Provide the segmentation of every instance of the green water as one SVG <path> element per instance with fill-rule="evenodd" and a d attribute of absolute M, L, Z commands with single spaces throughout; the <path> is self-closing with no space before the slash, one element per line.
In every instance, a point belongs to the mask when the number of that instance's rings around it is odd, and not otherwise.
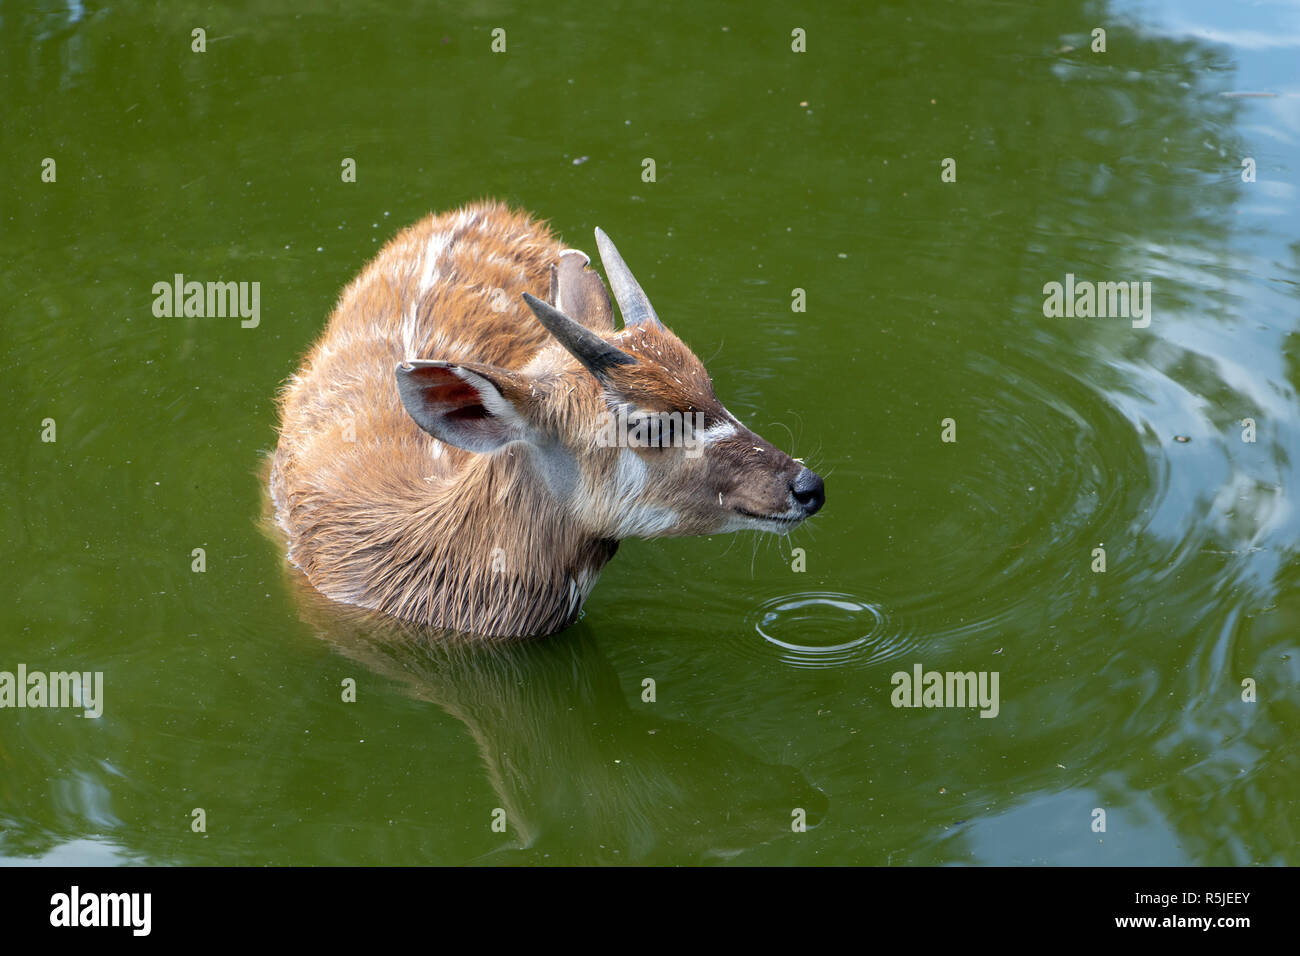
<path fill-rule="evenodd" d="M 312 16 L 291 5 L 0 4 L 0 191 L 3 551 L 0 669 L 103 671 L 105 712 L 0 709 L 0 861 L 88 863 L 569 863 L 573 862 L 1209 864 L 1300 863 L 1300 512 L 1300 169 L 1300 12 L 1283 4 L 1194 3 L 892 3 L 793 14 L 785 5 L 449 5 L 439 10 L 352 3 Z M 321 328 L 341 288 L 388 237 L 421 215 L 496 196 L 548 218 L 569 243 L 593 251 L 592 227 L 611 233 L 665 320 L 704 358 L 729 409 L 826 476 L 826 509 L 787 540 L 749 535 L 623 544 L 573 629 L 551 639 L 488 653 L 394 638 L 299 595 L 261 521 L 261 464 L 274 443 L 274 394 Z M 261 283 L 260 320 L 154 317 L 152 286 L 175 276 Z M 892 674 L 924 670 L 999 673 L 999 710 L 892 707 Z M 1150 281 L 1152 320 L 1044 317 L 1044 283 Z M 191 52 L 193 28 L 207 29 L 207 52 Z M 494 27 L 506 29 L 507 52 L 490 52 Z M 1105 53 L 1090 50 L 1095 26 L 1107 28 Z M 807 52 L 791 51 L 793 28 L 806 29 Z"/>

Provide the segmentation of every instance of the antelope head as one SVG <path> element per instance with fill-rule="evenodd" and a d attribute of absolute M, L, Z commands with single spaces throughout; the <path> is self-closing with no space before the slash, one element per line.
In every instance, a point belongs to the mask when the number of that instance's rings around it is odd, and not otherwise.
<path fill-rule="evenodd" d="M 554 340 L 521 369 L 433 360 L 408 360 L 396 372 L 401 400 L 415 422 L 436 439 L 467 451 L 489 454 L 515 443 L 529 450 L 546 487 L 566 516 L 594 537 L 609 539 L 707 534 L 749 529 L 786 533 L 823 507 L 825 491 L 821 477 L 741 424 L 717 399 L 708 373 L 693 352 L 661 322 L 646 295 L 609 238 L 597 228 L 597 247 L 625 325 L 618 330 L 606 290 L 583 253 L 567 249 L 552 268 L 549 302 L 525 293 L 523 299 Z"/>

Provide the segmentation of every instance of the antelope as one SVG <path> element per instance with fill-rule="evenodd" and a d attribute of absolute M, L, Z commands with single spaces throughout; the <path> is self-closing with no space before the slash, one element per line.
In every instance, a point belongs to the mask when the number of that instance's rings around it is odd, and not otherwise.
<path fill-rule="evenodd" d="M 662 322 L 612 242 L 597 228 L 596 245 L 625 325 L 617 329 L 608 293 L 586 254 L 563 246 L 546 225 L 499 202 L 487 201 L 426 218 L 396 235 L 344 290 L 324 332 L 280 394 L 278 440 L 268 480 L 276 520 L 287 539 L 288 559 L 323 596 L 410 622 L 474 636 L 498 638 L 547 635 L 571 625 L 622 538 L 714 534 L 749 529 L 786 534 L 823 506 L 825 485 L 819 476 L 742 425 L 717 399 L 703 363 Z M 610 417 L 662 416 L 673 442 L 608 442 Z"/>

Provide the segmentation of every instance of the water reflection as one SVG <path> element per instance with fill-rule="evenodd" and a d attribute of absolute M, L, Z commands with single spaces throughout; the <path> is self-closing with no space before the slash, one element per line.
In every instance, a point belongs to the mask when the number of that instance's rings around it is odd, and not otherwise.
<path fill-rule="evenodd" d="M 824 819 L 828 799 L 794 768 L 763 763 L 726 739 L 666 714 L 667 706 L 629 696 L 589 630 L 580 623 L 552 639 L 487 644 L 452 633 L 432 632 L 326 601 L 296 573 L 289 579 L 295 598 L 316 634 L 343 655 L 394 682 L 412 697 L 435 705 L 462 722 L 476 744 L 497 805 L 479 807 L 451 824 L 468 830 L 487 826 L 491 810 L 505 810 L 506 829 L 499 848 L 480 858 L 484 863 L 541 862 L 558 848 L 571 863 L 678 863 L 733 859 L 746 851 L 791 836 L 792 812 L 801 807 L 811 828 Z M 581 834 L 581 851 L 574 857 L 573 834 Z"/>

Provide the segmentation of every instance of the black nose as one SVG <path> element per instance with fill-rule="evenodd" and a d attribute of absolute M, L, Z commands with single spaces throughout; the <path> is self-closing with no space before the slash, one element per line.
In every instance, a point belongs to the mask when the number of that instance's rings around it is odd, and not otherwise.
<path fill-rule="evenodd" d="M 818 474 L 804 467 L 795 477 L 791 484 L 791 492 L 795 500 L 804 511 L 806 516 L 810 516 L 817 512 L 823 505 L 825 501 L 824 482 Z"/>

